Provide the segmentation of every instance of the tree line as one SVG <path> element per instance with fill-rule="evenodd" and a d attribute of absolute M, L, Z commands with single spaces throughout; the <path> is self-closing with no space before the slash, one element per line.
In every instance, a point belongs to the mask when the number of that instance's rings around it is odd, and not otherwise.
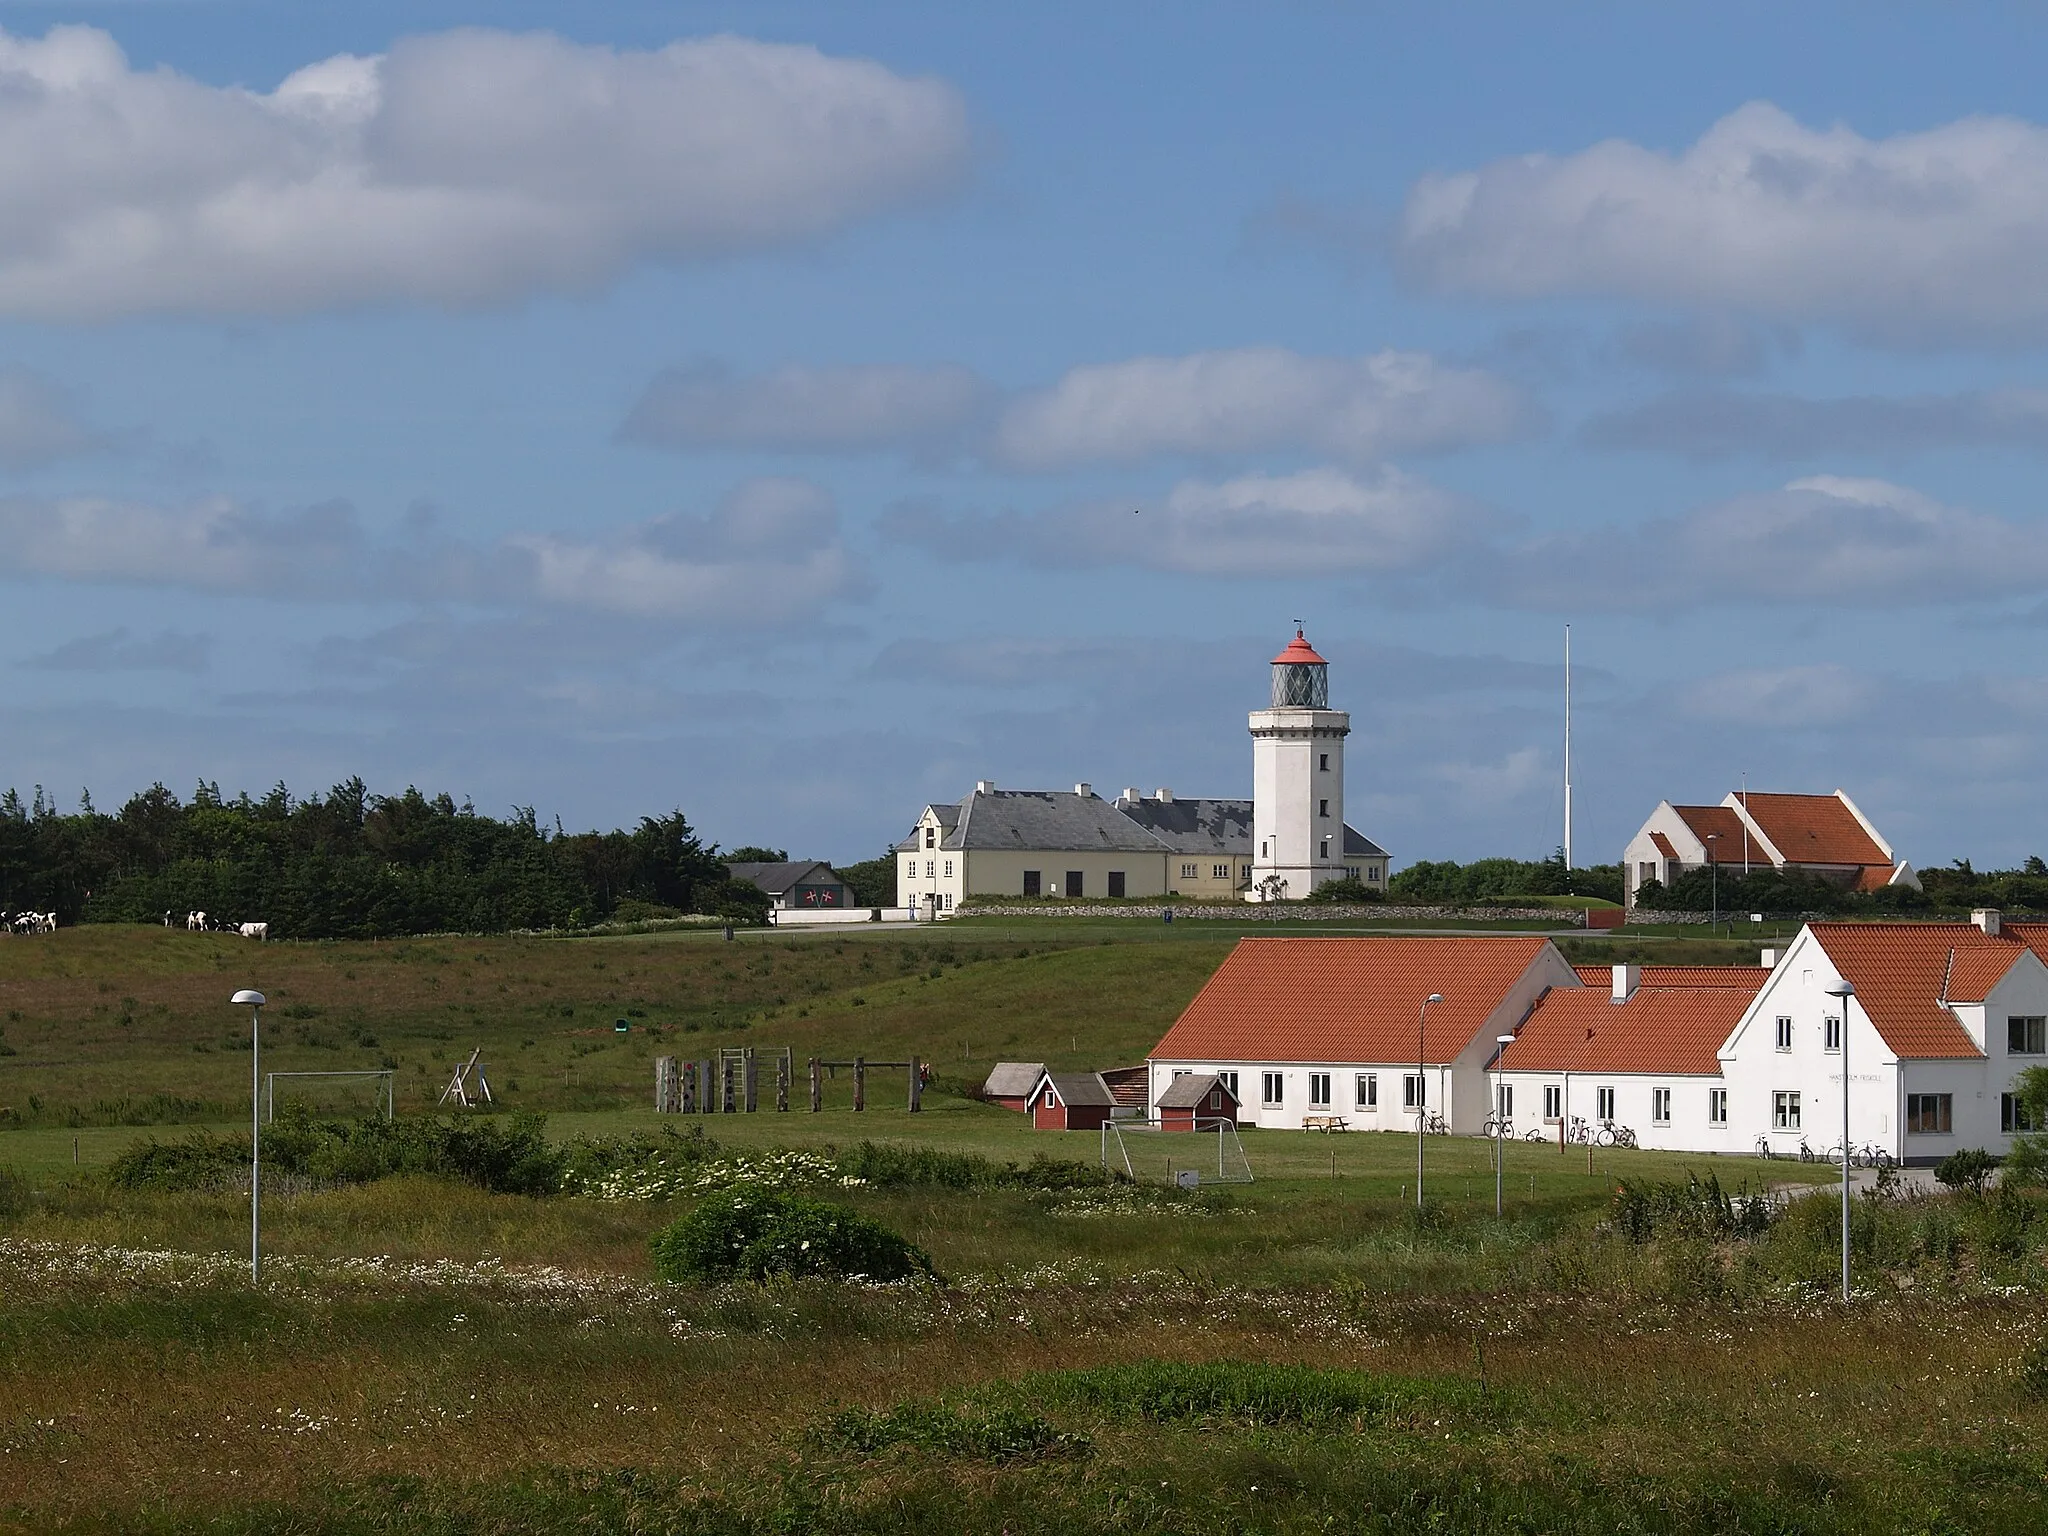
<path fill-rule="evenodd" d="M 751 921 L 766 912 L 767 899 L 755 886 L 731 880 L 717 846 L 704 843 L 681 811 L 644 818 L 630 830 L 572 833 L 541 824 L 530 806 L 498 819 L 443 794 L 372 795 L 360 778 L 350 778 L 324 793 L 295 798 L 281 782 L 260 799 L 222 797 L 217 784 L 202 782 L 188 801 L 157 783 L 110 814 L 99 812 L 86 794 L 77 813 L 61 813 L 39 786 L 27 803 L 13 789 L 0 796 L 0 910 L 55 910 L 61 923 L 183 921 L 195 909 L 236 921 L 264 921 L 275 938 L 376 938 L 437 931 L 488 932 L 585 926 L 597 922 L 704 913 Z"/>
<path fill-rule="evenodd" d="M 1744 876 L 1735 866 L 1687 870 L 1671 883 L 1647 882 L 1637 891 L 1637 905 L 1653 911 L 1706 912 L 1717 906 L 1722 912 L 1757 912 L 1775 916 L 1815 914 L 1854 916 L 1959 914 L 1986 907 L 2021 913 L 2048 913 L 2048 863 L 2033 855 L 2017 869 L 1976 871 L 1968 859 L 1920 871 L 1921 890 L 1902 885 L 1857 892 L 1822 877 L 1761 867 Z"/>

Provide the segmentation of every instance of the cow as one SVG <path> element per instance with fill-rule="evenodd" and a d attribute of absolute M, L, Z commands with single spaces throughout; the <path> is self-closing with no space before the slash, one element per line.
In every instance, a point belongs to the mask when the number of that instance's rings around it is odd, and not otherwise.
<path fill-rule="evenodd" d="M 192 931 L 205 932 L 207 927 L 207 914 L 202 911 L 189 911 L 186 920 L 186 931 Z"/>
<path fill-rule="evenodd" d="M 267 941 L 268 926 L 267 922 L 250 922 L 240 924 L 237 930 L 240 936 L 256 940 L 260 942 Z"/>

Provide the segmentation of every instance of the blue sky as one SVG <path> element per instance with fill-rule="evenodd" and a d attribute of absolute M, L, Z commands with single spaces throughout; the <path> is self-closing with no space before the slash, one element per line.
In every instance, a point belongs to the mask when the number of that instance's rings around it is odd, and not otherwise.
<path fill-rule="evenodd" d="M 2037 502 L 2048 429 L 2048 112 L 2037 68 L 2048 23 L 2017 8 L 728 5 L 153 4 L 0 8 L 0 778 L 111 806 L 150 782 L 315 789 L 353 772 L 598 826 L 681 805 L 710 837 L 850 861 L 977 780 L 1243 795 L 1265 660 L 1303 618 L 1353 719 L 1349 819 L 1406 861 L 1545 853 L 1559 841 L 1560 635 L 1574 626 L 1580 858 L 1610 860 L 1657 799 L 1716 800 L 1730 788 L 1849 790 L 1911 860 L 2003 864 L 2047 848 L 2034 786 L 2048 740 L 2048 533 Z"/>

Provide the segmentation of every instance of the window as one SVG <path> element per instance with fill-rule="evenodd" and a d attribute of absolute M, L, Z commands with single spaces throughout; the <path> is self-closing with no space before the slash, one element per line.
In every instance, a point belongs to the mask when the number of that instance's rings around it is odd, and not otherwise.
<path fill-rule="evenodd" d="M 1405 1074 L 1403 1080 L 1403 1100 L 1404 1108 L 1413 1110 L 1426 1107 L 1426 1083 L 1423 1077 L 1416 1074 Z"/>
<path fill-rule="evenodd" d="M 1262 1076 L 1262 1102 L 1265 1107 L 1278 1107 L 1283 1103 L 1284 1093 L 1283 1073 L 1275 1072 L 1264 1072 Z"/>
<path fill-rule="evenodd" d="M 1355 1080 L 1355 1107 L 1359 1110 L 1375 1110 L 1377 1106 L 1377 1074 L 1357 1074 Z"/>
<path fill-rule="evenodd" d="M 1319 817 L 1323 819 L 1330 818 L 1329 799 L 1321 799 L 1319 802 Z"/>
<path fill-rule="evenodd" d="M 1242 867 L 1241 879 L 1248 882 L 1252 879 L 1253 868 L 1250 864 Z"/>
<path fill-rule="evenodd" d="M 1037 896 L 1042 894 L 1042 872 L 1035 870 L 1025 870 L 1023 874 L 1023 894 L 1030 896 Z"/>
<path fill-rule="evenodd" d="M 1378 866 L 1373 866 L 1367 870 L 1367 879 L 1371 882 L 1378 882 L 1380 878 L 1380 870 Z"/>
<path fill-rule="evenodd" d="M 1227 1088 L 1234 1099 L 1238 1096 L 1239 1073 L 1234 1070 L 1225 1070 L 1217 1073 L 1220 1082 Z"/>
<path fill-rule="evenodd" d="M 1193 879 L 1198 877 L 1198 865 L 1194 863 L 1183 863 L 1180 868 L 1180 874 L 1183 879 Z"/>
<path fill-rule="evenodd" d="M 1514 1111 L 1513 1106 L 1514 1085 L 1503 1082 L 1496 1085 L 1497 1091 L 1496 1116 L 1502 1120 L 1512 1120 Z"/>
<path fill-rule="evenodd" d="M 1781 1051 L 1791 1051 L 1793 1038 L 1793 1020 L 1787 1016 L 1779 1016 L 1776 1020 L 1776 1050 Z"/>
<path fill-rule="evenodd" d="M 936 827 L 926 826 L 924 833 L 924 847 L 929 850 L 936 847 Z"/>
<path fill-rule="evenodd" d="M 945 892 L 942 897 L 943 910 L 951 912 L 954 906 L 954 895 L 950 892 Z"/>
<path fill-rule="evenodd" d="M 1728 1118 L 1727 1111 L 1728 1089 L 1717 1087 L 1709 1089 L 1708 1120 L 1710 1125 L 1726 1126 Z"/>
<path fill-rule="evenodd" d="M 2041 1016 L 2016 1016 L 2008 1018 L 2008 1053 L 2014 1055 L 2037 1055 L 2048 1054 L 2048 1019 Z"/>
<path fill-rule="evenodd" d="M 927 879 L 935 878 L 935 861 L 927 860 L 925 866 L 925 875 Z"/>
<path fill-rule="evenodd" d="M 1668 1087 L 1653 1087 L 1652 1093 L 1651 1117 L 1653 1124 L 1668 1125 L 1671 1119 L 1672 1090 Z"/>
<path fill-rule="evenodd" d="M 1611 1087 L 1599 1087 L 1596 1091 L 1596 1119 L 1603 1121 L 1612 1121 L 1615 1117 L 1615 1088 Z"/>
<path fill-rule="evenodd" d="M 1347 866 L 1344 873 L 1349 880 L 1356 881 L 1360 879 L 1361 872 L 1359 866 Z"/>
<path fill-rule="evenodd" d="M 1264 858 L 1270 856 L 1270 847 L 1269 840 L 1262 840 L 1260 847 L 1260 857 Z"/>
<path fill-rule="evenodd" d="M 1125 871 L 1110 871 L 1107 878 L 1107 894 L 1111 897 L 1120 898 L 1126 895 Z"/>
<path fill-rule="evenodd" d="M 1330 840 L 1326 838 L 1321 840 L 1319 858 L 1327 860 L 1330 853 Z"/>
<path fill-rule="evenodd" d="M 1839 1052 L 1841 1048 L 1842 1020 L 1835 1016 L 1826 1016 L 1824 1020 L 1824 1052 Z"/>
<path fill-rule="evenodd" d="M 1910 1093 L 1906 1097 L 1906 1129 L 1909 1134 L 1949 1134 L 1952 1130 L 1952 1094 Z"/>
<path fill-rule="evenodd" d="M 1055 1089 L 1048 1084 L 1043 1099 L 1043 1107 L 1049 1110 L 1057 1108 L 1057 1099 Z"/>
<path fill-rule="evenodd" d="M 1309 1104 L 1312 1109 L 1328 1110 L 1331 1102 L 1331 1073 L 1310 1073 L 1308 1077 L 1308 1088 Z"/>
<path fill-rule="evenodd" d="M 1212 866 L 1212 878 L 1221 881 L 1229 880 L 1231 873 L 1231 866 L 1226 863 Z"/>
<path fill-rule="evenodd" d="M 1558 1122 L 1562 1117 L 1562 1108 L 1563 1094 L 1561 1085 L 1546 1085 L 1543 1090 L 1544 1098 L 1543 1118 L 1549 1122 Z"/>
<path fill-rule="evenodd" d="M 954 861 L 948 860 L 944 862 L 944 873 L 947 878 L 952 878 L 954 871 Z"/>
<path fill-rule="evenodd" d="M 1329 771 L 1329 756 L 1327 753 L 1319 754 L 1319 770 L 1325 772 Z"/>
<path fill-rule="evenodd" d="M 1795 1091 L 1773 1091 L 1772 1128 L 1778 1130 L 1799 1130 L 1801 1126 L 1801 1094 Z"/>
<path fill-rule="evenodd" d="M 2035 1129 L 2026 1103 L 2016 1094 L 2008 1092 L 2001 1094 L 2001 1131 L 2008 1133 L 2021 1132 L 2030 1132 Z"/>
<path fill-rule="evenodd" d="M 1637 882 L 1638 886 L 1654 882 L 1656 878 L 1656 866 L 1654 862 L 1640 862 L 1637 867 Z"/>
<path fill-rule="evenodd" d="M 1084 879 L 1083 872 L 1070 870 L 1065 873 L 1065 893 L 1067 897 L 1080 898 L 1084 892 Z"/>

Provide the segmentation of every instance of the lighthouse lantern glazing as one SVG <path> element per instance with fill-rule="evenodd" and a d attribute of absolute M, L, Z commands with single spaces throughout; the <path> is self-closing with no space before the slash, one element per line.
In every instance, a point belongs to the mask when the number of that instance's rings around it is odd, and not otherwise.
<path fill-rule="evenodd" d="M 1249 726 L 1254 745 L 1253 874 L 1246 898 L 1255 901 L 1301 899 L 1323 884 L 1344 878 L 1344 743 L 1350 729 L 1348 713 L 1329 709 L 1328 664 L 1300 632 L 1271 663 L 1271 707 L 1250 713 Z"/>

